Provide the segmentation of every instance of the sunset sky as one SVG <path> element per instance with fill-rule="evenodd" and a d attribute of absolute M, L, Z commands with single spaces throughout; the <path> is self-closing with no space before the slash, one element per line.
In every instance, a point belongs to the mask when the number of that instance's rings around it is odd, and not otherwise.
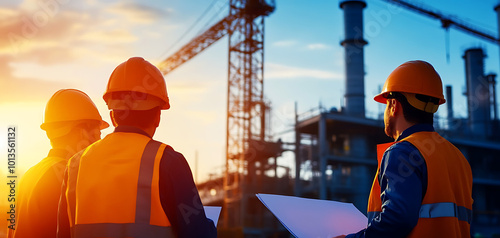
<path fill-rule="evenodd" d="M 50 148 L 49 140 L 40 128 L 46 103 L 53 93 L 62 88 L 75 88 L 86 92 L 98 107 L 104 119 L 109 122 L 109 112 L 102 98 L 110 74 L 117 65 L 133 56 L 141 56 L 153 63 L 158 63 L 190 40 L 194 36 L 227 14 L 227 0 L 128 0 L 124 1 L 72 0 L 2 0 L 0 4 L 0 121 L 0 176 L 6 177 L 6 154 L 7 126 L 17 125 L 18 158 L 17 165 L 19 175 L 46 156 Z M 340 107 L 343 99 L 344 85 L 343 49 L 339 43 L 343 38 L 343 15 L 337 0 L 276 0 L 277 10 L 265 20 L 265 96 L 272 106 L 272 134 L 288 142 L 293 142 L 293 135 L 280 133 L 292 129 L 294 117 L 294 102 L 298 103 L 300 113 L 320 104 L 327 108 Z M 445 32 L 438 21 L 392 6 L 380 0 L 368 0 L 365 12 L 365 38 L 369 43 L 365 48 L 365 90 L 368 116 L 373 117 L 384 108 L 371 100 L 387 76 L 396 67 L 407 60 L 420 59 L 430 61 L 441 75 L 444 85 L 453 85 L 455 116 L 466 117 L 466 102 L 462 94 L 465 87 L 464 50 L 471 47 L 483 47 L 488 56 L 485 60 L 485 72 L 499 73 L 499 47 L 450 28 L 450 62 L 446 61 Z M 205 180 L 210 172 L 220 172 L 225 160 L 225 122 L 226 115 L 228 38 L 224 38 L 165 77 L 171 102 L 171 110 L 163 111 L 161 123 L 154 138 L 170 145 L 185 155 L 194 173 L 196 150 L 199 158 L 199 181 Z M 474 1 L 470 0 L 422 1 L 413 2 L 435 8 L 448 15 L 452 15 L 497 35 L 497 18 L 493 9 L 497 0 Z M 213 6 L 189 32 L 184 34 L 211 5 Z M 288 155 L 279 163 L 290 164 L 292 156 Z M 441 107 L 439 114 L 445 116 L 446 109 Z M 105 129 L 103 137 L 113 130 Z"/>

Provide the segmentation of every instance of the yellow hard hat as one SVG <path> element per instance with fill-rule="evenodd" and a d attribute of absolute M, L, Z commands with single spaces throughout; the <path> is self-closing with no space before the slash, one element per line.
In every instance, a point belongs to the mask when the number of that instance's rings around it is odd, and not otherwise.
<path fill-rule="evenodd" d="M 427 62 L 419 60 L 405 62 L 396 68 L 388 77 L 383 87 L 382 92 L 374 97 L 375 101 L 385 104 L 390 92 L 398 92 L 403 93 L 411 105 L 416 108 L 424 111 L 433 113 L 437 111 L 438 106 L 446 102 L 443 93 L 443 88 L 441 78 L 432 65 Z M 423 95 L 439 99 L 439 103 L 435 104 L 431 102 L 424 102 L 418 99 L 417 98 L 417 94 Z"/>
<path fill-rule="evenodd" d="M 169 109 L 170 107 L 165 80 L 159 69 L 147 61 L 140 57 L 133 57 L 117 66 L 111 75 L 103 98 L 107 104 L 109 109 L 126 110 L 148 110 L 158 106 L 163 110 Z"/>
<path fill-rule="evenodd" d="M 67 125 L 72 125 L 80 123 L 84 121 L 95 121 L 100 123 L 100 129 L 104 129 L 110 126 L 107 122 L 103 121 L 95 105 L 87 94 L 79 90 L 73 89 L 61 89 L 52 96 L 47 103 L 45 110 L 43 123 L 41 124 L 40 128 L 55 135 L 63 135 L 69 131 L 72 127 L 65 126 L 61 126 L 62 124 Z"/>

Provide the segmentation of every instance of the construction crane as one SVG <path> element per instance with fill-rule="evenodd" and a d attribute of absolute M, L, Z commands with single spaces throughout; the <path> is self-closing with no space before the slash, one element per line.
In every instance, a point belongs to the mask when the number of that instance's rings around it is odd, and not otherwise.
<path fill-rule="evenodd" d="M 254 158 L 255 153 L 251 153 L 251 144 L 255 141 L 265 142 L 265 114 L 266 108 L 263 98 L 264 18 L 275 10 L 275 0 L 268 1 L 262 0 L 229 0 L 229 15 L 218 22 L 204 32 L 197 36 L 175 53 L 159 64 L 159 68 L 165 75 L 189 60 L 201 52 L 215 42 L 228 35 L 229 41 L 227 108 L 226 137 L 226 166 L 224 180 L 224 199 L 223 224 L 224 228 L 243 226 L 243 216 L 246 212 L 247 201 L 245 187 L 246 176 L 248 176 L 246 169 Z"/>
<path fill-rule="evenodd" d="M 495 44 L 499 44 L 500 40 L 491 33 L 481 29 L 475 26 L 465 23 L 465 21 L 459 19 L 451 16 L 446 16 L 442 14 L 438 11 L 428 7 L 418 6 L 411 3 L 407 1 L 401 0 L 383 0 L 383 1 L 403 7 L 411 11 L 433 18 L 440 20 L 443 28 L 448 29 L 451 27 L 453 27 L 465 33 L 469 34 L 473 36 L 478 37 Z"/>

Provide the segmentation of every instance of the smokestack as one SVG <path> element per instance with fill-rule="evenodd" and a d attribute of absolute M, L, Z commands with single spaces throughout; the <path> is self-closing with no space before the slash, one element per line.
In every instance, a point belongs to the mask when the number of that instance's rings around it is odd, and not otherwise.
<path fill-rule="evenodd" d="M 468 107 L 468 114 L 469 124 L 472 134 L 479 137 L 485 137 L 489 134 L 488 132 L 491 128 L 489 127 L 490 123 L 490 100 L 489 85 L 484 75 L 484 60 L 485 56 L 481 48 L 473 48 L 466 50 L 463 57 L 465 61 L 466 79 L 467 90 L 466 92 Z"/>
<path fill-rule="evenodd" d="M 446 95 L 447 111 L 448 129 L 451 130 L 455 129 L 454 127 L 453 129 L 454 123 L 453 107 L 452 92 L 452 87 L 451 85 L 447 85 L 446 88 Z"/>
<path fill-rule="evenodd" d="M 340 2 L 340 8 L 344 10 L 344 30 L 345 38 L 341 43 L 345 50 L 345 110 L 346 114 L 358 117 L 365 117 L 364 86 L 364 56 L 363 47 L 368 43 L 363 38 L 363 10 L 366 6 L 366 2 L 362 0 L 345 0 Z"/>
<path fill-rule="evenodd" d="M 498 34 L 498 38 L 496 39 L 500 39 L 500 4 L 499 4 L 495 6 L 494 9 L 494 10 L 497 14 L 497 20 Z"/>
<path fill-rule="evenodd" d="M 486 76 L 486 77 L 490 87 L 490 91 L 489 91 L 491 96 L 490 99 L 491 103 L 491 107 L 493 111 L 493 117 L 491 123 L 493 129 L 489 131 L 490 135 L 499 135 L 499 124 L 497 111 L 496 90 L 496 79 L 495 81 L 496 75 L 494 74 L 490 74 Z"/>
<path fill-rule="evenodd" d="M 496 93 L 495 82 L 493 82 L 493 93 L 494 107 L 494 115 L 495 125 L 498 125 L 496 120 L 498 119 L 497 111 L 496 98 Z M 497 15 L 497 19 L 498 35 L 498 39 L 500 39 L 500 4 L 496 5 L 494 8 L 495 12 L 496 10 Z"/>
<path fill-rule="evenodd" d="M 489 91 L 491 96 L 490 100 L 491 102 L 491 106 L 493 110 L 493 120 L 497 120 L 498 118 L 497 112 L 496 93 L 496 79 L 495 81 L 496 75 L 494 74 L 489 74 L 485 76 L 489 84 L 490 91 Z"/>

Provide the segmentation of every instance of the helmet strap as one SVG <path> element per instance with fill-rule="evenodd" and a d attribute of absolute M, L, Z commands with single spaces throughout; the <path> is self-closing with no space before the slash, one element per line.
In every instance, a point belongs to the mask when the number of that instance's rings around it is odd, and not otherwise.
<path fill-rule="evenodd" d="M 437 112 L 439 105 L 440 104 L 436 104 L 433 102 L 429 101 L 425 102 L 418 99 L 417 100 L 416 94 L 412 93 L 402 93 L 406 98 L 409 103 L 409 104 L 418 109 L 424 111 L 428 113 L 433 113 Z"/>

